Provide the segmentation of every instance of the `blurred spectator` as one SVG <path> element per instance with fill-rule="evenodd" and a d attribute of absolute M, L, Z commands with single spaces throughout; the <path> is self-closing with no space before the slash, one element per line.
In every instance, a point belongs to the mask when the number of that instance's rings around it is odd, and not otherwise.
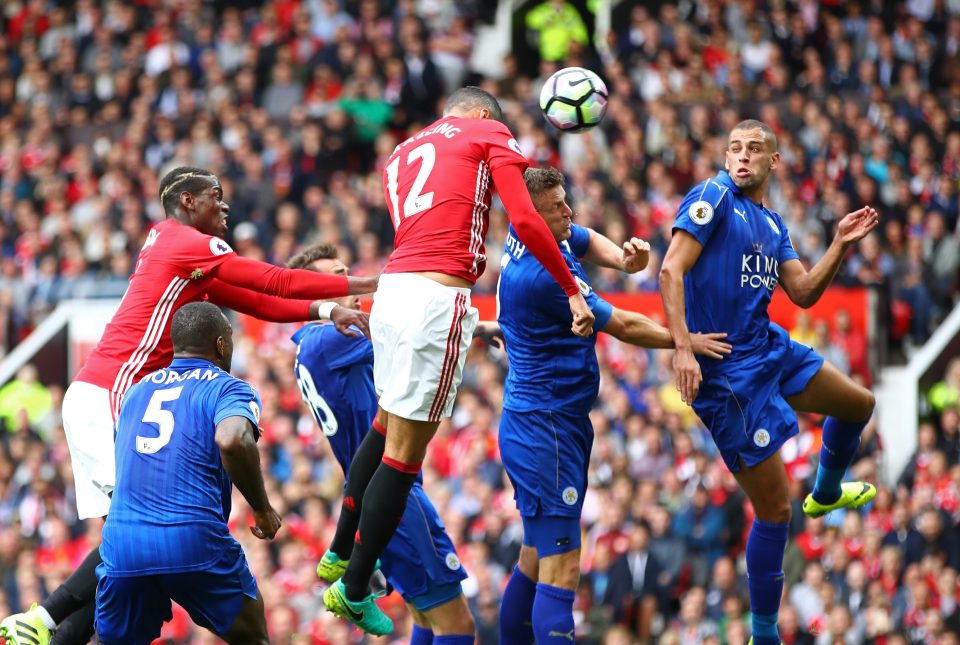
<path fill-rule="evenodd" d="M 948 407 L 960 405 L 960 357 L 954 357 L 948 364 L 943 379 L 932 386 L 928 393 L 928 399 L 933 409 L 937 412 L 941 412 Z"/>
<path fill-rule="evenodd" d="M 577 9 L 565 0 L 545 0 L 526 14 L 526 26 L 536 34 L 541 59 L 545 61 L 559 61 L 567 58 L 571 43 L 587 44 L 588 39 L 586 26 Z"/>
<path fill-rule="evenodd" d="M 25 364 L 17 373 L 15 378 L 0 389 L 0 419 L 9 433 L 24 430 L 28 430 L 39 425 L 46 415 L 51 412 L 53 400 L 50 391 L 40 382 L 37 369 L 31 364 Z"/>

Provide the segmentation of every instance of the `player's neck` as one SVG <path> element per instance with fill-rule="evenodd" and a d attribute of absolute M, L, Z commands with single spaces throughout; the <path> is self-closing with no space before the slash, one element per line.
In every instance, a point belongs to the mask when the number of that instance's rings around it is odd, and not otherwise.
<path fill-rule="evenodd" d="M 221 365 L 220 365 L 216 356 L 207 355 L 190 352 L 180 352 L 174 354 L 173 359 L 176 360 L 203 360 L 211 363 L 219 368 L 223 369 Z"/>
<path fill-rule="evenodd" d="M 752 189 L 747 190 L 741 189 L 741 193 L 747 198 L 755 204 L 762 207 L 766 195 L 767 183 L 766 181 L 762 185 Z"/>

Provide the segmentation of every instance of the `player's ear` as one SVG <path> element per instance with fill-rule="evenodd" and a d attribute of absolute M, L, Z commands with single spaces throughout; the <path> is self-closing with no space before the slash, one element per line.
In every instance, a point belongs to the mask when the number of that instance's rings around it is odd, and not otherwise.
<path fill-rule="evenodd" d="M 779 152 L 774 152 L 771 157 L 771 161 L 770 170 L 775 170 L 779 165 L 781 157 Z"/>
<path fill-rule="evenodd" d="M 487 108 L 480 108 L 480 110 L 479 115 L 481 119 L 489 119 L 491 114 L 490 110 Z"/>
<path fill-rule="evenodd" d="M 226 342 L 223 336 L 218 336 L 216 342 L 216 347 L 217 355 L 222 358 L 226 352 Z"/>

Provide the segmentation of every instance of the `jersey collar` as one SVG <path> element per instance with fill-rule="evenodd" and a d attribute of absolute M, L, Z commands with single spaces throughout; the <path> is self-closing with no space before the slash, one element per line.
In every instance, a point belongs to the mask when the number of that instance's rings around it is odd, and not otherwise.
<path fill-rule="evenodd" d="M 176 369 L 207 368 L 212 367 L 218 370 L 221 369 L 212 363 L 213 362 L 200 358 L 174 358 L 170 365 L 170 369 Z"/>

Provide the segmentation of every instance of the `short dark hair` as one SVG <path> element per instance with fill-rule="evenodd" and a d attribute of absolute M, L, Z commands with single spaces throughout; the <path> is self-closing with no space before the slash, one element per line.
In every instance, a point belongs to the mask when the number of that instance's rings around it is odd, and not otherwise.
<path fill-rule="evenodd" d="M 204 301 L 189 303 L 179 308 L 174 314 L 171 325 L 171 336 L 174 352 L 178 353 L 188 350 L 211 351 L 218 337 L 230 335 L 228 324 L 221 309 L 212 303 Z"/>
<path fill-rule="evenodd" d="M 738 123 L 731 132 L 734 130 L 746 130 L 759 129 L 764 133 L 764 138 L 772 144 L 775 151 L 777 148 L 777 136 L 770 126 L 756 119 L 747 119 Z"/>
<path fill-rule="evenodd" d="M 456 90 L 448 97 L 444 107 L 444 115 L 447 115 L 454 108 L 472 109 L 477 107 L 486 108 L 490 111 L 492 119 L 503 122 L 503 114 L 502 109 L 497 100 L 491 93 L 479 87 L 473 86 L 466 86 Z"/>
<path fill-rule="evenodd" d="M 184 192 L 196 193 L 207 188 L 216 181 L 216 176 L 213 172 L 195 167 L 182 166 L 173 169 L 162 178 L 159 188 L 159 198 L 166 214 L 173 214 L 179 202 L 179 195 Z"/>
<path fill-rule="evenodd" d="M 310 269 L 312 264 L 318 260 L 325 259 L 338 259 L 339 252 L 336 246 L 330 243 L 322 242 L 308 247 L 287 261 L 286 266 L 292 269 Z"/>
<path fill-rule="evenodd" d="M 532 198 L 536 198 L 545 191 L 564 184 L 564 176 L 559 170 L 553 167 L 531 167 L 524 170 L 523 177 L 528 190 Z"/>

